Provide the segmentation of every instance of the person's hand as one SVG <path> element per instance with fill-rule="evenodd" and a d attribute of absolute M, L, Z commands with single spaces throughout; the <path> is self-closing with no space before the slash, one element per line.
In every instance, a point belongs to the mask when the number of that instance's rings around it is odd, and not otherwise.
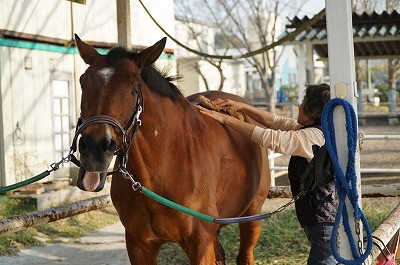
<path fill-rule="evenodd" d="M 200 112 L 212 118 L 222 124 L 225 124 L 226 119 L 229 117 L 228 115 L 215 111 L 207 109 L 199 105 L 196 105 L 196 108 L 199 109 Z"/>
<path fill-rule="evenodd" d="M 233 101 L 235 100 L 225 99 L 217 99 L 212 101 L 213 106 L 214 106 L 219 109 L 225 109 L 234 111 L 238 111 L 242 109 L 245 104 L 241 102 Z"/>

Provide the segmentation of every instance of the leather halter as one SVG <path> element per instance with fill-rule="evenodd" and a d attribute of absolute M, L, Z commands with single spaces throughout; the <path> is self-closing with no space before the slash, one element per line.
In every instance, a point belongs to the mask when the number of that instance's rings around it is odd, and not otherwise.
<path fill-rule="evenodd" d="M 79 117 L 77 127 L 70 149 L 69 160 L 79 167 L 81 166 L 80 161 L 72 154 L 77 151 L 77 139 L 84 129 L 90 125 L 95 124 L 103 123 L 111 125 L 115 128 L 121 133 L 122 137 L 122 141 L 121 146 L 113 153 L 119 157 L 120 163 L 118 168 L 110 172 L 107 172 L 107 176 L 118 171 L 125 170 L 127 161 L 128 153 L 132 141 L 136 136 L 141 125 L 140 115 L 144 108 L 142 93 L 140 89 L 136 90 L 137 94 L 137 100 L 136 109 L 126 129 L 122 126 L 120 122 L 113 118 L 109 116 L 105 115 L 98 115 L 91 117 L 87 120 L 83 120 L 81 116 Z"/>

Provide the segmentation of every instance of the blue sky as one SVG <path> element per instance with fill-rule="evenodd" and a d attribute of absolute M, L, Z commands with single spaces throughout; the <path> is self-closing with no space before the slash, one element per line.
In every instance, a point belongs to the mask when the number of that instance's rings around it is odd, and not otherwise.
<path fill-rule="evenodd" d="M 325 8 L 325 0 L 309 0 L 302 8 L 301 12 L 298 15 L 298 17 L 302 18 L 305 14 L 306 15 L 309 17 L 311 17 L 316 14 L 324 8 Z M 381 13 L 385 8 L 385 1 L 383 0 L 377 0 L 378 4 L 377 5 L 377 13 Z"/>
<path fill-rule="evenodd" d="M 325 1 L 323 0 L 311 0 L 306 3 L 306 4 L 302 6 L 300 13 L 298 15 L 300 18 L 306 15 L 309 17 L 311 17 L 316 14 L 324 8 L 325 8 Z"/>

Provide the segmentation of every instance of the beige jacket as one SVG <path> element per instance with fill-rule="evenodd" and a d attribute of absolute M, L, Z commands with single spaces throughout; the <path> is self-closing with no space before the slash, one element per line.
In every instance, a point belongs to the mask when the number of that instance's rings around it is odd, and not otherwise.
<path fill-rule="evenodd" d="M 325 140 L 322 131 L 315 127 L 311 127 L 300 130 L 302 126 L 294 119 L 275 116 L 273 122 L 270 128 L 263 128 L 256 126 L 252 134 L 251 140 L 273 151 L 284 154 L 298 156 L 307 158 L 309 162 L 313 157 L 312 145 L 322 146 L 325 142 Z"/>

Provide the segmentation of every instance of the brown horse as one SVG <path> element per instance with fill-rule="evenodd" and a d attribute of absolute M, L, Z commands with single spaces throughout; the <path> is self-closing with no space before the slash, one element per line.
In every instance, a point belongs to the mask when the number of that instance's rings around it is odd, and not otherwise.
<path fill-rule="evenodd" d="M 214 223 L 209 223 L 167 207 L 145 196 L 131 187 L 130 176 L 144 187 L 170 200 L 194 210 L 217 218 L 244 216 L 258 214 L 267 195 L 270 184 L 270 173 L 266 151 L 237 132 L 200 113 L 181 93 L 170 81 L 151 66 L 162 53 L 166 42 L 165 38 L 139 53 L 131 52 L 119 47 L 109 51 L 107 55 L 101 55 L 91 46 L 83 42 L 76 35 L 76 44 L 83 60 L 90 65 L 80 79 L 82 89 L 81 116 L 83 123 L 77 134 L 81 134 L 79 145 L 82 164 L 78 178 L 78 188 L 94 192 L 103 188 L 106 172 L 115 152 L 118 156 L 115 169 L 124 168 L 129 174 L 121 174 L 121 169 L 113 174 L 111 189 L 112 201 L 125 228 L 127 250 L 131 264 L 156 264 L 160 247 L 167 242 L 177 242 L 187 255 L 191 264 L 224 264 L 224 253 L 217 236 L 222 226 Z M 253 250 L 261 230 L 260 221 L 240 224 L 240 252 L 237 258 L 237 264 L 254 264 Z M 205 96 L 211 99 L 220 97 L 244 100 L 236 96 L 220 92 L 208 92 Z M 139 117 L 142 106 L 144 110 Z"/>

